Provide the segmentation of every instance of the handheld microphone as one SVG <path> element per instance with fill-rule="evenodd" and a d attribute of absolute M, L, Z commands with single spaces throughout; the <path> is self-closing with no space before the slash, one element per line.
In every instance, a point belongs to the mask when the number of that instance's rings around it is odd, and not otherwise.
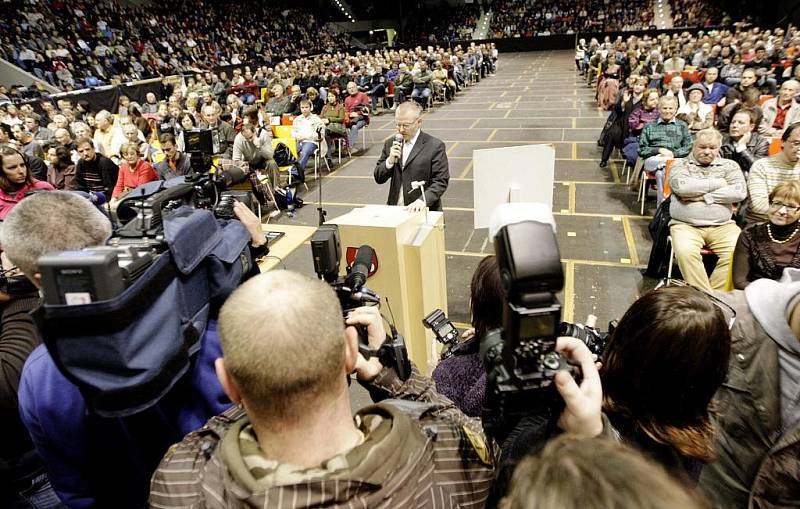
<path fill-rule="evenodd" d="M 399 133 L 397 133 L 394 137 L 393 145 L 401 147 L 401 155 L 396 162 L 396 164 L 402 164 L 402 146 L 404 139 L 403 135 Z"/>
<path fill-rule="evenodd" d="M 358 249 L 353 263 L 349 273 L 345 280 L 345 285 L 354 290 L 360 289 L 365 283 L 368 277 L 375 252 L 373 248 L 367 245 L 361 245 Z"/>

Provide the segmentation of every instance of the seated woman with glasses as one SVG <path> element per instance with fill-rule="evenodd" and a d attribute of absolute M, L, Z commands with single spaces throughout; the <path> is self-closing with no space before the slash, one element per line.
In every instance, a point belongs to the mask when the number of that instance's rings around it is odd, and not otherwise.
<path fill-rule="evenodd" d="M 768 222 L 751 225 L 741 232 L 733 255 L 733 281 L 735 289 L 744 289 L 750 282 L 764 278 L 778 280 L 786 267 L 800 268 L 800 194 L 800 182 L 793 180 L 778 183 L 769 194 Z"/>

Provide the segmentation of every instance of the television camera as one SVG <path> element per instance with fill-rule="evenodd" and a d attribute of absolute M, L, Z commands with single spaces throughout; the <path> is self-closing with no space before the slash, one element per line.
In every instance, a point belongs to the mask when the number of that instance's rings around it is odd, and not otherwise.
<path fill-rule="evenodd" d="M 315 272 L 319 278 L 327 282 L 337 294 L 344 316 L 351 310 L 363 306 L 380 306 L 380 296 L 365 286 L 369 274 L 372 261 L 375 254 L 374 249 L 367 245 L 359 246 L 352 265 L 347 268 L 347 276 L 339 277 L 340 267 L 341 249 L 338 229 L 337 225 L 322 224 L 310 239 Z M 391 333 L 377 351 L 369 348 L 367 332 L 363 327 L 357 327 L 359 334 L 359 351 L 365 358 L 378 357 L 384 366 L 393 366 L 400 380 L 405 380 L 411 375 L 411 367 L 404 338 L 397 331 L 393 324 L 389 323 Z"/>

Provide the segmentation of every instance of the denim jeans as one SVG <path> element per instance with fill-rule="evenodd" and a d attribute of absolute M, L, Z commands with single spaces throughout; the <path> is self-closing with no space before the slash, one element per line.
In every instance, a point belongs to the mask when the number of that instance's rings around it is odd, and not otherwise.
<path fill-rule="evenodd" d="M 358 140 L 358 135 L 360 130 L 366 125 L 366 121 L 362 119 L 353 124 L 351 124 L 348 130 L 348 144 L 351 149 L 354 148 Z"/>
<path fill-rule="evenodd" d="M 318 147 L 317 144 L 311 141 L 302 141 L 297 144 L 298 160 L 297 166 L 299 170 L 304 172 L 307 165 L 308 160 L 313 154 Z"/>

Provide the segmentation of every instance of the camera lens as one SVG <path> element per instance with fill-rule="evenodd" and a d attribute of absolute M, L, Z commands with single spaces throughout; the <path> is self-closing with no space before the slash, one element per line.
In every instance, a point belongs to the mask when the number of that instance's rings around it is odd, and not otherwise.
<path fill-rule="evenodd" d="M 558 354 L 554 352 L 550 353 L 546 354 L 542 360 L 542 363 L 547 369 L 556 370 L 561 366 L 559 361 Z"/>

